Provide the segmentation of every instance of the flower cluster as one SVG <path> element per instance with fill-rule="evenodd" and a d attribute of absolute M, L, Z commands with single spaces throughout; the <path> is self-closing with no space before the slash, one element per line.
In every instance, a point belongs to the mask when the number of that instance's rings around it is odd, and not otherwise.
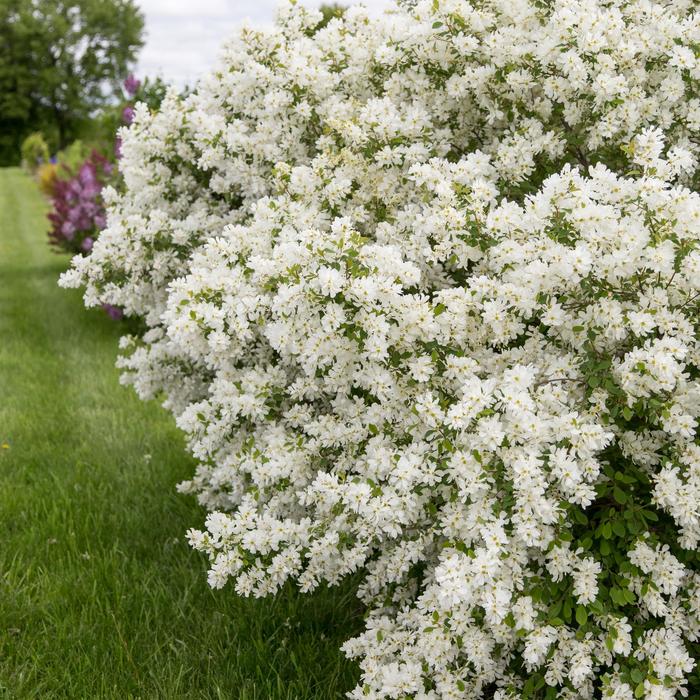
<path fill-rule="evenodd" d="M 294 579 L 304 592 L 361 571 L 359 593 L 368 610 L 366 631 L 344 645 L 364 674 L 352 698 L 643 698 L 671 700 L 700 682 L 694 663 L 700 647 L 700 440 L 700 171 L 700 17 L 685 0 L 551 0 L 421 0 L 373 19 L 356 7 L 321 28 L 319 13 L 284 5 L 274 30 L 244 30 L 226 47 L 221 67 L 184 100 L 171 93 L 156 114 L 137 104 L 132 126 L 123 133 L 124 192 L 108 191 L 108 225 L 88 258 L 77 257 L 61 284 L 84 287 L 87 305 L 112 304 L 144 320 L 144 334 L 122 339 L 122 375 L 144 398 L 164 395 L 201 466 L 183 487 L 211 511 L 204 531 L 190 531 L 190 541 L 211 558 L 210 583 L 217 588 L 232 580 L 238 593 L 264 597 Z"/>
<path fill-rule="evenodd" d="M 106 222 L 104 205 L 101 196 L 102 189 L 113 173 L 113 167 L 109 160 L 93 149 L 89 157 L 79 166 L 75 174 L 67 178 L 55 178 L 52 187 L 52 209 L 48 215 L 51 226 L 49 233 L 49 243 L 59 250 L 76 253 L 88 253 L 92 248 L 95 239 Z"/>

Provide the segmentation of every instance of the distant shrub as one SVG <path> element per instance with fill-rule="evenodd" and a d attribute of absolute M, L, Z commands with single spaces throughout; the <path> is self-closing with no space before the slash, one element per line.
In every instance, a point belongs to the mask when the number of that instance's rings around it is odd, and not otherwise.
<path fill-rule="evenodd" d="M 105 212 L 101 192 L 104 186 L 113 174 L 114 169 L 108 158 L 94 150 L 69 179 L 56 178 L 53 187 L 53 208 L 48 217 L 52 225 L 49 235 L 50 244 L 60 251 L 82 254 L 90 252 L 95 239 L 105 224 Z"/>
<path fill-rule="evenodd" d="M 79 139 L 74 141 L 57 154 L 56 159 L 58 167 L 57 177 L 64 180 L 72 178 L 82 165 L 90 156 L 95 149 Z"/>
<path fill-rule="evenodd" d="M 41 132 L 34 132 L 27 137 L 23 142 L 21 146 L 21 152 L 22 164 L 29 172 L 34 173 L 40 164 L 48 162 L 49 158 L 49 148 Z"/>
<path fill-rule="evenodd" d="M 54 197 L 56 184 L 60 180 L 66 182 L 75 178 L 83 164 L 89 160 L 95 148 L 89 146 L 80 140 L 76 140 L 49 160 L 43 162 L 35 169 L 35 176 L 39 187 L 43 194 L 49 197 Z"/>
<path fill-rule="evenodd" d="M 37 182 L 42 193 L 49 197 L 53 196 L 55 184 L 58 176 L 59 167 L 55 162 L 42 163 L 37 169 L 36 174 Z"/>

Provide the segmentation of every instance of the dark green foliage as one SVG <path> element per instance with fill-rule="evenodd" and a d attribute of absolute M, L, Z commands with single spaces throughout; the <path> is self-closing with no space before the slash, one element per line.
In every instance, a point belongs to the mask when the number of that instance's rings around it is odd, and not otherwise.
<path fill-rule="evenodd" d="M 97 108 L 110 102 L 120 88 L 120 83 L 142 44 L 143 17 L 133 0 L 0 0 L 0 164 L 19 163 L 19 144 L 32 131 L 43 131 L 52 149 L 63 147 L 77 136 Z"/>

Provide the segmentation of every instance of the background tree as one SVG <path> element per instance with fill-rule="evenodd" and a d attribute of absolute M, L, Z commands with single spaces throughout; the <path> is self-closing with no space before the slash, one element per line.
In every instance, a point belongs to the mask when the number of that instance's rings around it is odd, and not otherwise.
<path fill-rule="evenodd" d="M 132 0 L 0 0 L 0 135 L 0 163 L 17 162 L 19 154 L 19 142 L 30 131 L 44 130 L 52 147 L 63 147 L 77 135 L 95 109 L 110 102 L 143 43 L 144 17 Z"/>

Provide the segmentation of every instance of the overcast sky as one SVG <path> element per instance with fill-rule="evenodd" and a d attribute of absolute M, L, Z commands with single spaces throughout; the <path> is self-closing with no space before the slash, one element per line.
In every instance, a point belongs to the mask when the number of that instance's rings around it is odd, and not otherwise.
<path fill-rule="evenodd" d="M 140 0 L 140 5 L 146 17 L 146 43 L 140 54 L 137 70 L 138 77 L 160 75 L 167 81 L 181 85 L 194 83 L 197 78 L 214 64 L 223 41 L 234 32 L 236 27 L 246 20 L 259 24 L 271 24 L 278 0 Z M 390 4 L 390 0 L 365 0 L 361 3 L 375 11 L 379 11 Z M 323 0 L 301 0 L 307 6 L 319 6 Z M 340 3 L 347 6 L 356 0 L 344 0 Z"/>

